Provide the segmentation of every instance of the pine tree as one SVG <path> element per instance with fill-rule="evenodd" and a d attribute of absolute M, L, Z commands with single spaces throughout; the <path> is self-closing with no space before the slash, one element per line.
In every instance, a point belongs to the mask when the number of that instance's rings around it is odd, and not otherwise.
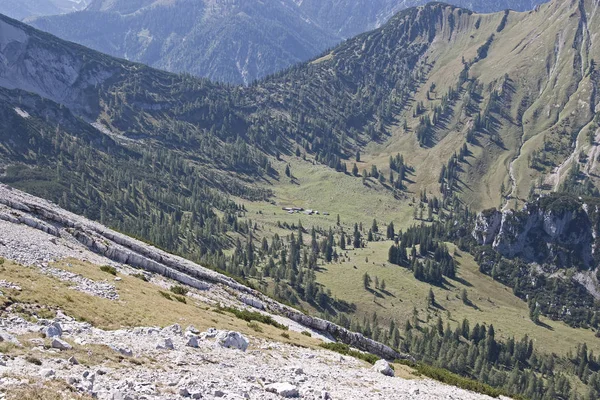
<path fill-rule="evenodd" d="M 371 284 L 372 280 L 368 273 L 366 271 L 365 274 L 363 276 L 363 281 L 364 287 L 365 289 L 369 289 Z"/>
<path fill-rule="evenodd" d="M 394 239 L 395 235 L 395 231 L 393 222 L 390 222 L 389 226 L 388 224 L 386 235 L 387 239 Z"/>
<path fill-rule="evenodd" d="M 374 219 L 373 221 L 371 230 L 375 233 L 379 232 L 378 231 L 378 225 L 376 220 Z"/>
<path fill-rule="evenodd" d="M 435 296 L 431 288 L 430 287 L 427 298 L 427 303 L 429 307 L 431 307 L 435 305 Z"/>
<path fill-rule="evenodd" d="M 470 305 L 470 300 L 468 298 L 468 294 L 466 289 L 463 289 L 461 293 L 461 298 L 462 302 L 466 305 Z"/>

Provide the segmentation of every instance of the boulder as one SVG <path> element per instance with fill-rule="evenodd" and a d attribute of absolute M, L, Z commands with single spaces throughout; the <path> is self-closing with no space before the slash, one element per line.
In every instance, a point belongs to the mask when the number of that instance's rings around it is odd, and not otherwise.
<path fill-rule="evenodd" d="M 203 332 L 200 336 L 202 340 L 204 340 L 214 338 L 218 335 L 219 331 L 215 328 L 210 328 L 205 332 Z"/>
<path fill-rule="evenodd" d="M 41 370 L 40 371 L 40 375 L 45 378 L 50 378 L 54 376 L 55 376 L 55 371 L 52 369 L 43 369 Z"/>
<path fill-rule="evenodd" d="M 374 370 L 384 375 L 392 377 L 395 375 L 393 370 L 387 361 L 384 360 L 380 360 L 376 362 L 372 368 Z"/>
<path fill-rule="evenodd" d="M 227 348 L 238 349 L 245 352 L 248 347 L 249 342 L 243 335 L 238 332 L 230 331 L 225 331 L 218 334 L 216 338 L 218 344 L 223 347 Z"/>
<path fill-rule="evenodd" d="M 112 392 L 111 395 L 110 399 L 113 400 L 125 400 L 125 395 L 120 391 L 116 390 Z"/>
<path fill-rule="evenodd" d="M 162 331 L 166 333 L 171 333 L 177 335 L 183 334 L 182 333 L 182 329 L 180 325 L 178 324 L 174 324 L 164 328 Z"/>
<path fill-rule="evenodd" d="M 68 343 L 63 340 L 56 338 L 54 338 L 51 343 L 51 347 L 55 349 L 62 350 L 60 351 L 67 350 L 71 350 L 72 348 L 72 346 Z"/>
<path fill-rule="evenodd" d="M 112 349 L 117 352 L 126 357 L 133 357 L 133 352 L 130 348 L 117 346 L 111 346 Z"/>
<path fill-rule="evenodd" d="M 17 338 L 10 334 L 4 331 L 0 330 L 0 343 L 2 342 L 6 342 L 11 343 L 15 345 L 20 347 L 21 345 Z"/>
<path fill-rule="evenodd" d="M 186 346 L 194 348 L 198 348 L 199 346 L 198 337 L 196 336 L 190 336 L 186 344 Z"/>
<path fill-rule="evenodd" d="M 76 360 L 75 356 L 73 356 L 68 359 L 68 362 L 73 365 L 79 365 L 79 363 L 77 359 Z"/>
<path fill-rule="evenodd" d="M 174 350 L 174 345 L 172 339 L 168 338 L 167 338 L 165 339 L 164 339 L 157 344 L 156 349 L 161 350 Z"/>
<path fill-rule="evenodd" d="M 53 322 L 52 324 L 45 328 L 44 332 L 47 338 L 61 337 L 63 333 L 63 331 L 61 325 L 57 322 Z"/>
<path fill-rule="evenodd" d="M 289 383 L 273 383 L 265 386 L 265 390 L 268 392 L 274 393 L 282 397 L 287 398 L 294 398 L 299 397 L 299 392 L 297 387 Z"/>
<path fill-rule="evenodd" d="M 186 336 L 195 336 L 200 334 L 200 331 L 192 325 L 191 325 L 186 328 L 185 333 Z"/>

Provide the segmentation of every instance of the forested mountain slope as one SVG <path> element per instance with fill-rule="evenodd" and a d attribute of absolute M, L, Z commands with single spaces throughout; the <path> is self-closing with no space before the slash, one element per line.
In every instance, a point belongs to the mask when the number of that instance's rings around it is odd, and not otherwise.
<path fill-rule="evenodd" d="M 239 0 L 233 1 L 203 1 L 180 0 L 172 2 L 160 2 L 155 0 L 133 1 L 108 1 L 96 0 L 84 12 L 35 19 L 31 22 L 35 27 L 102 52 L 175 72 L 185 72 L 219 81 L 248 84 L 257 79 L 282 70 L 299 62 L 308 60 L 345 39 L 382 25 L 397 12 L 409 7 L 426 4 L 425 0 L 378 0 L 374 1 L 354 0 L 300 1 L 296 0 L 274 1 Z M 511 8 L 517 10 L 529 10 L 541 2 L 505 0 L 501 1 L 473 1 L 455 0 L 454 4 L 482 12 L 490 12 Z"/>
<path fill-rule="evenodd" d="M 251 190 L 240 176 L 268 176 L 275 173 L 269 164 L 276 154 L 305 153 L 339 171 L 351 171 L 347 162 L 366 147 L 365 161 L 389 175 L 388 156 L 407 152 L 405 163 L 414 167 L 414 177 L 399 177 L 394 188 L 418 192 L 424 189 L 449 201 L 457 197 L 475 209 L 500 204 L 501 195 L 496 188 L 504 186 L 503 195 L 513 199 L 526 198 L 529 192 L 556 189 L 582 179 L 587 185 L 577 185 L 584 191 L 593 191 L 595 162 L 578 154 L 595 151 L 594 137 L 598 78 L 595 66 L 595 0 L 573 3 L 553 2 L 533 12 L 482 15 L 440 4 L 410 9 L 396 15 L 383 28 L 351 39 L 316 61 L 299 66 L 250 87 L 229 87 L 185 76 L 177 76 L 107 57 L 3 18 L 1 86 L 31 91 L 62 105 L 87 121 L 99 123 L 126 147 L 156 145 L 174 162 L 180 162 L 182 171 L 192 166 L 232 171 L 232 179 L 205 177 L 211 185 L 235 194 L 263 197 L 269 192 L 255 188 Z M 566 174 L 570 167 L 585 163 L 576 174 Z M 11 103 L 24 97 L 10 93 Z"/>
<path fill-rule="evenodd" d="M 581 343 L 590 342 L 600 327 L 598 271 L 595 237 L 597 224 L 597 196 L 598 122 L 598 0 L 565 2 L 556 0 L 529 12 L 482 14 L 438 3 L 399 12 L 382 27 L 344 42 L 318 58 L 247 86 L 230 86 L 187 75 L 177 75 L 107 56 L 0 16 L 0 180 L 174 252 L 235 276 L 276 297 L 414 355 L 418 359 L 532 399 L 566 398 L 585 393 L 598 398 L 600 362 Z M 487 210 L 476 219 L 476 212 L 495 206 L 505 212 Z M 514 244 L 520 236 L 528 239 L 525 247 Z M 571 254 L 582 249 L 583 258 Z"/>

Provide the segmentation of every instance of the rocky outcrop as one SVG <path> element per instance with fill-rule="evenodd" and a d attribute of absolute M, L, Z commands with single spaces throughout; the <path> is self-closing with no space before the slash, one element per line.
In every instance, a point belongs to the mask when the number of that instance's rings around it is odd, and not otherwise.
<path fill-rule="evenodd" d="M 68 241 L 76 241 L 93 252 L 116 262 L 154 273 L 200 290 L 206 290 L 216 286 L 221 286 L 237 296 L 240 302 L 276 315 L 281 315 L 304 326 L 310 330 L 322 332 L 335 339 L 356 348 L 390 360 L 412 358 L 408 355 L 400 353 L 389 347 L 323 319 L 312 317 L 292 308 L 277 302 L 257 291 L 249 288 L 230 278 L 180 257 L 170 254 L 134 239 L 111 230 L 102 225 L 69 212 L 47 201 L 40 199 L 4 185 L 0 184 L 0 215 L 11 216 L 3 219 L 13 224 L 22 224 Z"/>
<path fill-rule="evenodd" d="M 386 360 L 379 360 L 373 365 L 372 369 L 386 376 L 388 376 L 392 377 L 395 375 L 394 371 Z"/>
<path fill-rule="evenodd" d="M 247 339 L 241 334 L 237 332 L 230 331 L 228 332 L 222 332 L 217 335 L 216 339 L 219 345 L 226 348 L 237 349 L 245 352 L 248 347 L 249 343 Z"/>
<path fill-rule="evenodd" d="M 479 245 L 489 245 L 504 257 L 511 258 L 519 258 L 525 261 L 558 267 L 566 267 L 577 266 L 581 268 L 595 268 L 597 264 L 596 239 L 598 235 L 598 206 L 595 200 L 576 199 L 570 196 L 550 195 L 528 204 L 520 211 L 507 210 L 509 211 L 488 210 L 480 213 L 477 217 L 472 235 Z"/>

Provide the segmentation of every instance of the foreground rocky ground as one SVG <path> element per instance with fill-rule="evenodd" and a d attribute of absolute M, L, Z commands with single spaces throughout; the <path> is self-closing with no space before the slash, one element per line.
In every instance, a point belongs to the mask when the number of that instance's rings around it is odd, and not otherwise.
<path fill-rule="evenodd" d="M 325 350 L 309 349 L 256 338 L 247 338 L 235 332 L 212 330 L 201 333 L 192 327 L 169 326 L 164 328 L 148 327 L 111 331 L 98 329 L 59 313 L 55 321 L 42 320 L 32 323 L 14 315 L 2 319 L 2 335 L 5 341 L 27 350 L 22 356 L 3 356 L 0 365 L 0 389 L 9 391 L 51 381 L 63 381 L 69 385 L 64 393 L 79 393 L 102 399 L 177 399 L 181 398 L 230 399 L 271 399 L 286 398 L 323 399 L 483 399 L 488 397 L 475 394 L 427 380 L 409 380 L 386 376 L 362 361 Z M 90 346 L 101 346 L 122 362 L 108 361 L 95 366 L 85 365 L 77 359 Z"/>
<path fill-rule="evenodd" d="M 279 304 L 223 276 L 120 235 L 94 223 L 66 212 L 51 204 L 0 185 L 0 325 L 0 399 L 80 399 L 95 398 L 112 400 L 139 399 L 267 399 L 290 398 L 319 399 L 488 399 L 484 396 L 411 375 L 411 369 L 397 365 L 395 374 L 384 360 L 373 366 L 363 361 L 319 348 L 318 344 L 332 340 L 332 334 L 360 349 L 396 358 L 408 357 L 328 322 L 306 316 Z M 249 323 L 224 310 L 228 307 L 239 310 L 246 309 L 271 317 L 276 323 Z M 170 295 L 169 288 L 184 284 L 189 291 L 181 298 Z M 157 327 L 137 326 L 134 321 L 141 321 Z M 182 321 L 181 325 L 169 323 L 165 321 Z M 200 329 L 189 326 L 192 320 Z"/>

